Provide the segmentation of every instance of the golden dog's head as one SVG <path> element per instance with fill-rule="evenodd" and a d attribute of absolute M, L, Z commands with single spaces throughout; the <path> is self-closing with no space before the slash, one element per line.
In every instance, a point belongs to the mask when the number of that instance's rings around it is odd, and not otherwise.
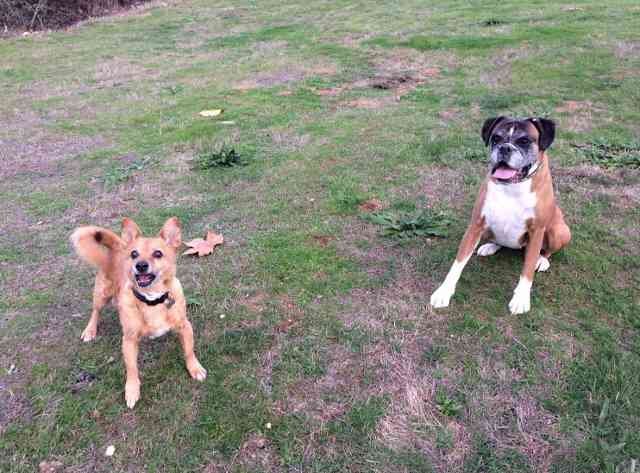
<path fill-rule="evenodd" d="M 182 243 L 180 225 L 177 217 L 171 217 L 164 224 L 157 237 L 143 237 L 139 228 L 133 220 L 125 218 L 122 224 L 122 238 L 126 245 L 124 252 L 124 263 L 127 274 L 134 286 L 143 290 L 152 290 L 167 283 L 175 277 L 176 268 L 177 250 Z"/>

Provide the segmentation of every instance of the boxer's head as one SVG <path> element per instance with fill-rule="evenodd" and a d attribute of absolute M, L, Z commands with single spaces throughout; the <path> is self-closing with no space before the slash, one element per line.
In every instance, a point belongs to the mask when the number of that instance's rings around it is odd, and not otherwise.
<path fill-rule="evenodd" d="M 534 118 L 518 119 L 501 116 L 487 119 L 482 128 L 481 134 L 484 141 L 490 148 L 490 170 L 492 178 L 504 183 L 512 183 L 519 182 L 527 176 L 531 168 L 537 160 L 540 153 L 547 149 L 553 142 L 555 135 L 555 122 L 544 118 Z"/>

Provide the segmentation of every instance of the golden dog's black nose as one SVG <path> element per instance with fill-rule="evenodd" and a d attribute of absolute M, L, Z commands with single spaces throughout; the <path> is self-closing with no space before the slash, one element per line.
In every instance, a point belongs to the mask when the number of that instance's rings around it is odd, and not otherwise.
<path fill-rule="evenodd" d="M 145 273 L 148 271 L 149 267 L 149 266 L 148 262 L 144 261 L 140 261 L 136 263 L 135 267 L 138 273 Z"/>

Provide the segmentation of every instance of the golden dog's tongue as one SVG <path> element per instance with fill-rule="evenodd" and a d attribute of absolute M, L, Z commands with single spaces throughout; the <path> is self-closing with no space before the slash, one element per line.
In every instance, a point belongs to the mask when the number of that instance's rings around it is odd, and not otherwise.
<path fill-rule="evenodd" d="M 517 171 L 517 170 L 511 168 L 505 165 L 500 165 L 492 174 L 495 178 L 503 180 L 507 180 L 512 178 L 516 175 Z"/>

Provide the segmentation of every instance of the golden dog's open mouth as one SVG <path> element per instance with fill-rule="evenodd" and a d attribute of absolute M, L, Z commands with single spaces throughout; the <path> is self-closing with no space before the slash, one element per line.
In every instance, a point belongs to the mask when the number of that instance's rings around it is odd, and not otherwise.
<path fill-rule="evenodd" d="M 152 284 L 155 279 L 155 275 L 151 273 L 145 273 L 143 274 L 136 274 L 135 277 L 136 282 L 138 286 L 142 288 L 147 287 Z"/>

